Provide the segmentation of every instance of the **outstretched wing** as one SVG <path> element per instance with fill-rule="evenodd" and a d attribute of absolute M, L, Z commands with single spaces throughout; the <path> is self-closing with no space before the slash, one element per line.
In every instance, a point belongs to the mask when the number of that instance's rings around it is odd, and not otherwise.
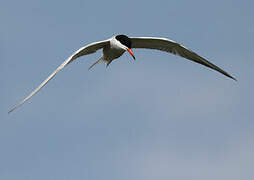
<path fill-rule="evenodd" d="M 77 58 L 81 56 L 86 55 L 93 53 L 107 45 L 109 42 L 109 40 L 107 40 L 103 41 L 95 42 L 81 48 L 74 53 L 61 64 L 58 68 L 43 81 L 37 88 L 33 91 L 22 101 L 8 112 L 9 113 L 10 113 L 26 102 L 28 100 L 35 94 L 44 86 L 48 83 L 48 81 L 52 79 L 56 74 L 56 73 L 62 69 L 67 65 Z"/>
<path fill-rule="evenodd" d="M 171 40 L 165 38 L 149 37 L 133 37 L 131 38 L 132 48 L 141 48 L 154 49 L 163 51 L 167 52 L 183 57 L 187 59 L 203 65 L 213 69 L 223 74 L 228 77 L 233 79 L 236 80 L 236 79 L 226 72 L 217 66 L 208 61 L 194 52 L 190 50 L 182 45 Z"/>

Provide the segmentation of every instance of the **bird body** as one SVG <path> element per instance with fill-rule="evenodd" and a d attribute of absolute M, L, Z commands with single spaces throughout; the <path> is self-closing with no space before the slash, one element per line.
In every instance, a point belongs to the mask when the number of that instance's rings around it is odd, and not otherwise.
<path fill-rule="evenodd" d="M 103 54 L 102 58 L 107 64 L 108 65 L 115 59 L 119 58 L 126 50 L 118 46 L 116 41 L 115 38 L 111 38 L 113 39 L 110 39 L 109 45 L 104 47 L 103 50 Z"/>
<path fill-rule="evenodd" d="M 9 113 L 13 111 L 23 104 L 35 94 L 53 78 L 56 74 L 59 71 L 74 60 L 81 56 L 82 56 L 94 53 L 100 49 L 103 49 L 103 56 L 88 68 L 91 69 L 95 65 L 100 62 L 104 62 L 108 65 L 115 59 L 119 58 L 126 51 L 130 53 L 134 60 L 136 59 L 132 50 L 134 48 L 138 48 L 153 49 L 162 51 L 174 54 L 182 57 L 197 63 L 201 64 L 217 71 L 232 79 L 237 80 L 226 72 L 217 66 L 211 63 L 194 52 L 190 50 L 182 45 L 171 40 L 165 38 L 151 37 L 129 37 L 125 35 L 116 35 L 109 39 L 103 41 L 95 42 L 81 48 L 74 53 L 68 58 L 47 78 L 33 91 L 26 98 L 13 108 L 9 112 Z"/>

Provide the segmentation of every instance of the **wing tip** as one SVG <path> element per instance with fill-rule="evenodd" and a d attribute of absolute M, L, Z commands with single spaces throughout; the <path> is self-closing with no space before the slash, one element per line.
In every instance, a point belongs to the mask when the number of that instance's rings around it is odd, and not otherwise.
<path fill-rule="evenodd" d="M 11 109 L 8 111 L 8 115 L 9 114 L 11 113 L 22 105 L 23 105 L 25 101 L 22 101 L 22 102 L 15 106 Z"/>
<path fill-rule="evenodd" d="M 9 110 L 8 113 L 9 114 L 13 112 L 13 111 L 19 107 L 20 106 L 15 106 L 15 107 Z"/>
<path fill-rule="evenodd" d="M 227 73 L 223 73 L 223 74 L 237 82 L 238 80 L 234 77 Z"/>
<path fill-rule="evenodd" d="M 231 77 L 234 81 L 238 82 L 238 80 L 236 78 L 232 77 Z"/>

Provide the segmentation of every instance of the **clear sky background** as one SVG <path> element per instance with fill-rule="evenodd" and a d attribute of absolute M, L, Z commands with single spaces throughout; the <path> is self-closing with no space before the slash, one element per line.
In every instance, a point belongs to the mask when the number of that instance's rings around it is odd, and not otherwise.
<path fill-rule="evenodd" d="M 0 8 L 0 84 L 0 180 L 7 180 L 80 180 L 148 180 L 161 179 L 184 180 L 190 179 L 201 180 L 254 180 L 254 152 L 254 82 L 253 77 L 254 57 L 253 53 L 254 27 L 254 1 L 221 0 L 207 1 L 202 0 L 146 1 L 95 1 L 76 0 L 68 1 L 34 0 L 13 1 L 9 0 L 2 0 Z M 136 62 L 126 53 L 106 69 L 104 64 L 99 64 L 90 71 L 86 70 L 92 63 L 100 58 L 101 52 L 78 59 L 64 69 L 27 103 L 11 114 L 7 114 L 8 110 L 23 99 L 36 87 L 59 65 L 77 49 L 91 42 L 107 39 L 114 35 L 122 33 L 131 36 L 146 36 L 165 37 L 181 43 L 222 68 L 237 78 L 236 82 L 214 71 L 176 56 L 158 51 L 135 49 Z"/>

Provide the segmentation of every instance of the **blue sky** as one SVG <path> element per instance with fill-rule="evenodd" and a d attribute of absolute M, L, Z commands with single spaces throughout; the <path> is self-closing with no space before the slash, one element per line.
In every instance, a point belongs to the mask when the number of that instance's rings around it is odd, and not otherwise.
<path fill-rule="evenodd" d="M 254 22 L 253 1 L 218 1 L 185 0 L 171 1 L 83 1 L 79 0 L 67 1 L 32 0 L 16 1 L 4 1 L 0 5 L 0 83 L 0 179 L 9 180 L 17 179 L 22 180 L 35 179 L 39 180 L 72 179 L 108 180 L 131 179 L 138 180 L 167 179 L 182 180 L 189 179 L 206 180 L 239 179 L 252 180 L 254 176 L 253 171 L 254 153 L 254 115 L 253 44 Z M 134 50 L 136 62 L 126 53 L 106 69 L 104 64 L 99 64 L 89 71 L 88 67 L 101 56 L 101 52 L 81 58 L 64 69 L 27 103 L 11 114 L 7 114 L 8 110 L 25 97 L 36 87 L 59 65 L 77 49 L 89 43 L 109 38 L 116 34 L 125 34 L 131 36 L 146 36 L 165 37 L 181 43 L 225 70 L 237 78 L 236 82 L 210 69 L 170 54 L 149 50 Z"/>

